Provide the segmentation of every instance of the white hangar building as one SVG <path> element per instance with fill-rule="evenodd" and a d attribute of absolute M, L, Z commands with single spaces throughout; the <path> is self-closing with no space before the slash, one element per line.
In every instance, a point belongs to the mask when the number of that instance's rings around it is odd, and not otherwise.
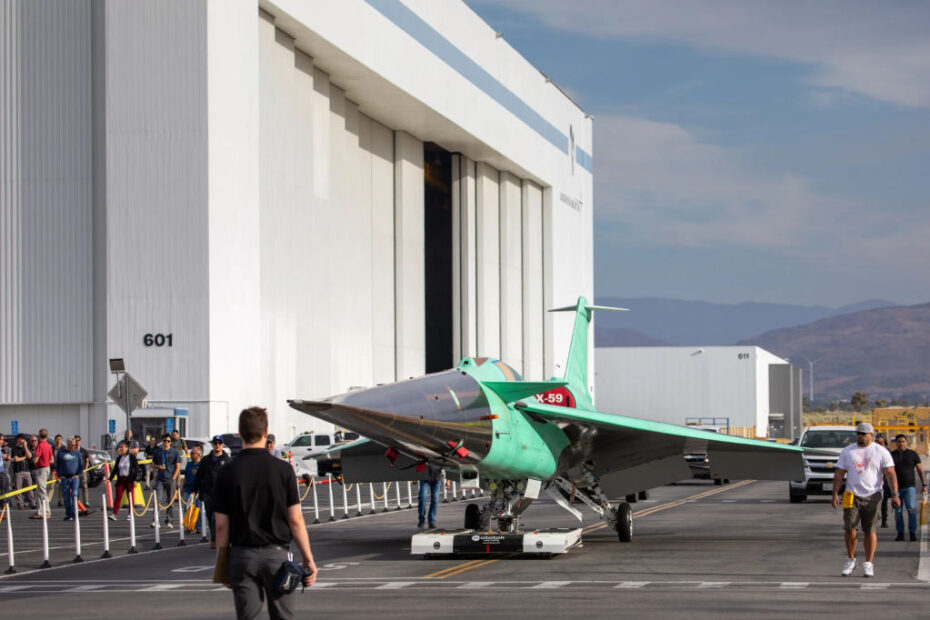
<path fill-rule="evenodd" d="M 802 371 L 785 360 L 757 346 L 667 346 L 663 347 L 602 347 L 595 350 L 597 372 L 595 378 L 598 410 L 674 424 L 711 426 L 747 437 L 792 439 L 800 435 L 802 410 Z"/>
<path fill-rule="evenodd" d="M 287 398 L 317 398 L 451 367 L 465 354 L 502 358 L 533 380 L 557 374 L 566 353 L 573 317 L 544 311 L 592 294 L 592 119 L 462 2 L 419 0 L 165 0 L 154 2 L 12 2 L 2 4 L 0 39 L 0 429 L 80 432 L 98 444 L 112 419 L 121 434 L 127 418 L 105 395 L 114 382 L 107 359 L 119 357 L 148 394 L 148 407 L 132 414 L 137 436 L 176 424 L 188 436 L 234 430 L 239 409 L 254 404 L 268 406 L 279 441 L 322 424 L 286 406 Z"/>

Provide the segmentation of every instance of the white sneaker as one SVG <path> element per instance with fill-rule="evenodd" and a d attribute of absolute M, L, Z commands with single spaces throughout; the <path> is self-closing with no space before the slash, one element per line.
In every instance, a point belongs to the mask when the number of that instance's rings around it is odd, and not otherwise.
<path fill-rule="evenodd" d="M 847 559 L 844 564 L 842 572 L 842 576 L 850 576 L 853 572 L 857 566 L 857 560 L 853 558 L 854 559 Z"/>
<path fill-rule="evenodd" d="M 864 573 L 864 577 L 869 578 L 874 577 L 874 566 L 872 562 L 864 562 L 863 565 Z"/>

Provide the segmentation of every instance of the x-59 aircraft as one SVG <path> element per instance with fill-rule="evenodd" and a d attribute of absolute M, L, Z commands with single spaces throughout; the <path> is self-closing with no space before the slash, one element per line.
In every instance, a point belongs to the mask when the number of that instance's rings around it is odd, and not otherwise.
<path fill-rule="evenodd" d="M 572 494 L 594 510 L 626 543 L 632 539 L 632 512 L 629 503 L 615 500 L 647 489 L 691 477 L 683 454 L 706 452 L 714 478 L 793 480 L 803 478 L 803 452 L 797 447 L 736 437 L 638 418 L 597 412 L 587 387 L 588 331 L 593 311 L 613 309 L 590 305 L 582 296 L 574 306 L 552 310 L 577 312 L 564 377 L 545 381 L 526 381 L 508 364 L 489 358 L 463 358 L 455 369 L 315 401 L 298 400 L 288 401 L 293 408 L 359 433 L 367 438 L 339 448 L 345 482 L 364 482 L 418 479 L 416 464 L 431 461 L 488 491 L 490 501 L 482 507 L 473 503 L 466 508 L 464 528 L 486 531 L 495 518 L 502 532 L 516 531 L 521 514 L 542 491 L 580 519 L 580 514 L 567 501 Z"/>

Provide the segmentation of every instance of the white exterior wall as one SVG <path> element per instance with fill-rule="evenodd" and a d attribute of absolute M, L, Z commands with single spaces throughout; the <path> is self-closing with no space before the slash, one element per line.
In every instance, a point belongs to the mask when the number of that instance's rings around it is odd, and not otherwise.
<path fill-rule="evenodd" d="M 590 119 L 462 3 L 354 0 L 308 4 L 301 0 L 138 3 L 76 1 L 65 9 L 41 2 L 3 4 L 3 56 L 23 55 L 24 61 L 2 63 L 2 257 L 0 289 L 0 424 L 13 404 L 24 429 L 49 415 L 49 424 L 99 437 L 108 416 L 123 430 L 123 414 L 106 401 L 107 357 L 122 357 L 159 410 L 190 409 L 189 435 L 234 430 L 237 410 L 256 403 L 270 408 L 273 431 L 285 438 L 295 431 L 328 426 L 286 407 L 287 398 L 314 398 L 423 373 L 425 358 L 424 310 L 423 141 L 431 141 L 453 153 L 454 349 L 456 357 L 481 354 L 502 357 L 532 379 L 552 375 L 567 346 L 572 321 L 547 320 L 544 308 L 573 302 L 580 293 L 592 299 Z M 141 338 L 148 333 L 172 334 L 172 347 L 145 347 Z M 58 180 L 33 194 L 24 181 L 31 173 Z M 587 153 L 572 154 L 568 134 Z"/>
<path fill-rule="evenodd" d="M 17 404 L 90 402 L 91 398 L 92 276 L 91 234 L 92 178 L 90 1 L 59 4 L 44 2 L 4 2 L 0 11 L 0 187 L 0 403 Z M 22 418 L 16 411 L 0 408 L 0 428 L 9 431 L 8 420 Z"/>
<path fill-rule="evenodd" d="M 522 266 L 523 256 L 522 203 L 521 180 L 510 173 L 502 172 L 500 180 L 500 280 L 501 357 L 522 374 L 524 365 L 523 360 L 523 307 Z"/>
<path fill-rule="evenodd" d="M 785 364 L 784 360 L 754 346 L 734 346 L 730 347 L 610 347 L 596 349 L 597 371 L 596 377 L 598 406 L 602 411 L 676 424 L 684 424 L 687 417 L 728 417 L 730 427 L 755 427 L 757 436 L 765 436 L 768 431 L 769 402 L 768 383 L 768 365 Z"/>
<path fill-rule="evenodd" d="M 500 294 L 501 272 L 500 255 L 501 251 L 499 197 L 499 172 L 485 163 L 478 163 L 476 170 L 476 238 L 476 261 L 477 319 L 477 355 L 482 357 L 501 358 L 501 303 Z"/>

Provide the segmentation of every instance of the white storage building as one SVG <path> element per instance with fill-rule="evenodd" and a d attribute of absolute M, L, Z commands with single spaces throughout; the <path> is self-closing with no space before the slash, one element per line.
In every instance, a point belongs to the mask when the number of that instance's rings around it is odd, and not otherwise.
<path fill-rule="evenodd" d="M 802 383 L 801 369 L 757 346 L 711 346 L 701 347 L 667 346 L 663 347 L 605 347 L 596 349 L 596 401 L 599 410 L 680 425 L 703 425 L 729 429 L 732 434 L 762 438 L 793 438 L 799 435 L 801 427 Z"/>
<path fill-rule="evenodd" d="M 82 433 L 96 444 L 112 423 L 122 433 L 127 419 L 105 396 L 113 381 L 106 360 L 117 357 L 148 392 L 148 408 L 135 411 L 131 424 L 145 435 L 173 424 L 194 437 L 234 429 L 237 412 L 252 403 L 268 406 L 279 440 L 323 425 L 285 405 L 289 398 L 316 398 L 450 367 L 463 355 L 500 357 L 534 380 L 555 374 L 566 353 L 572 318 L 543 311 L 592 294 L 592 119 L 463 3 L 425 0 L 220 0 L 137 2 L 4 2 L 0 22 L 0 428 Z"/>

